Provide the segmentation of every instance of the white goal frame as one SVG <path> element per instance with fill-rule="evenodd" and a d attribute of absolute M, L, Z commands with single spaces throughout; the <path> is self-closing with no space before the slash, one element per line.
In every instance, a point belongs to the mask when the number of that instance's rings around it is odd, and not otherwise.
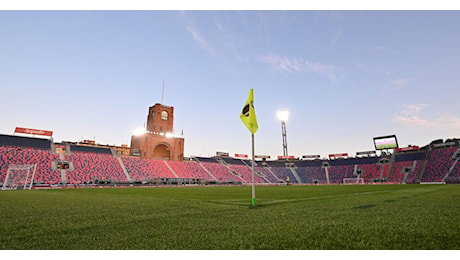
<path fill-rule="evenodd" d="M 34 179 L 37 166 L 37 164 L 32 164 L 30 165 L 10 165 L 7 171 L 7 173 L 3 183 L 2 190 L 6 190 L 19 189 L 17 188 L 23 184 L 21 183 L 16 183 L 8 182 L 8 179 L 11 178 L 11 172 L 14 171 L 26 171 L 25 176 L 25 181 L 23 185 L 22 189 L 31 189 L 33 184 Z"/>
<path fill-rule="evenodd" d="M 347 185 L 358 184 L 365 184 L 364 179 L 359 177 L 355 177 L 353 178 L 343 178 L 343 182 L 342 183 Z"/>

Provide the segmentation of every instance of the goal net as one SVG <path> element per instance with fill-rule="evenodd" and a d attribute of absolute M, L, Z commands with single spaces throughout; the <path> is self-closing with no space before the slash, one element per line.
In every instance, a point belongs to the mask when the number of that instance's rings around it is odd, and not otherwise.
<path fill-rule="evenodd" d="M 23 189 L 31 189 L 32 187 L 36 169 L 37 165 L 33 164 L 31 165 L 10 165 L 8 169 L 2 186 L 2 190 Z"/>
<path fill-rule="evenodd" d="M 364 184 L 364 179 L 359 177 L 355 177 L 357 178 L 343 178 L 343 184 Z"/>

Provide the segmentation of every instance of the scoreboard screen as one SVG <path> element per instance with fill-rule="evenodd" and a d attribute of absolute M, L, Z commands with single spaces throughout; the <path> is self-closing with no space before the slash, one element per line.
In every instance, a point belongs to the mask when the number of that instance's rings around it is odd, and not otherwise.
<path fill-rule="evenodd" d="M 376 150 L 393 149 L 398 148 L 398 144 L 397 139 L 395 135 L 388 135 L 390 136 L 375 137 L 373 138 L 375 147 Z"/>

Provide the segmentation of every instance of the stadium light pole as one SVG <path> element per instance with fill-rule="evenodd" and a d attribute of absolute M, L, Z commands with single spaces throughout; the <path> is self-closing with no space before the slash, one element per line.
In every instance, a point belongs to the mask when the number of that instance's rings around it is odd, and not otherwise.
<path fill-rule="evenodd" d="M 288 156 L 287 143 L 286 123 L 286 122 L 288 119 L 289 115 L 289 111 L 285 110 L 287 109 L 282 109 L 277 112 L 277 116 L 280 121 L 281 121 L 282 131 L 283 149 L 283 156 Z"/>

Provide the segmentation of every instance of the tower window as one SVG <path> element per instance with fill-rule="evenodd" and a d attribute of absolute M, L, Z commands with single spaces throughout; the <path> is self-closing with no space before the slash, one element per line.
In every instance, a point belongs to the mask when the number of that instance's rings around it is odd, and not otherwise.
<path fill-rule="evenodd" d="M 166 111 L 162 111 L 161 114 L 161 119 L 164 120 L 168 120 L 168 112 Z"/>

